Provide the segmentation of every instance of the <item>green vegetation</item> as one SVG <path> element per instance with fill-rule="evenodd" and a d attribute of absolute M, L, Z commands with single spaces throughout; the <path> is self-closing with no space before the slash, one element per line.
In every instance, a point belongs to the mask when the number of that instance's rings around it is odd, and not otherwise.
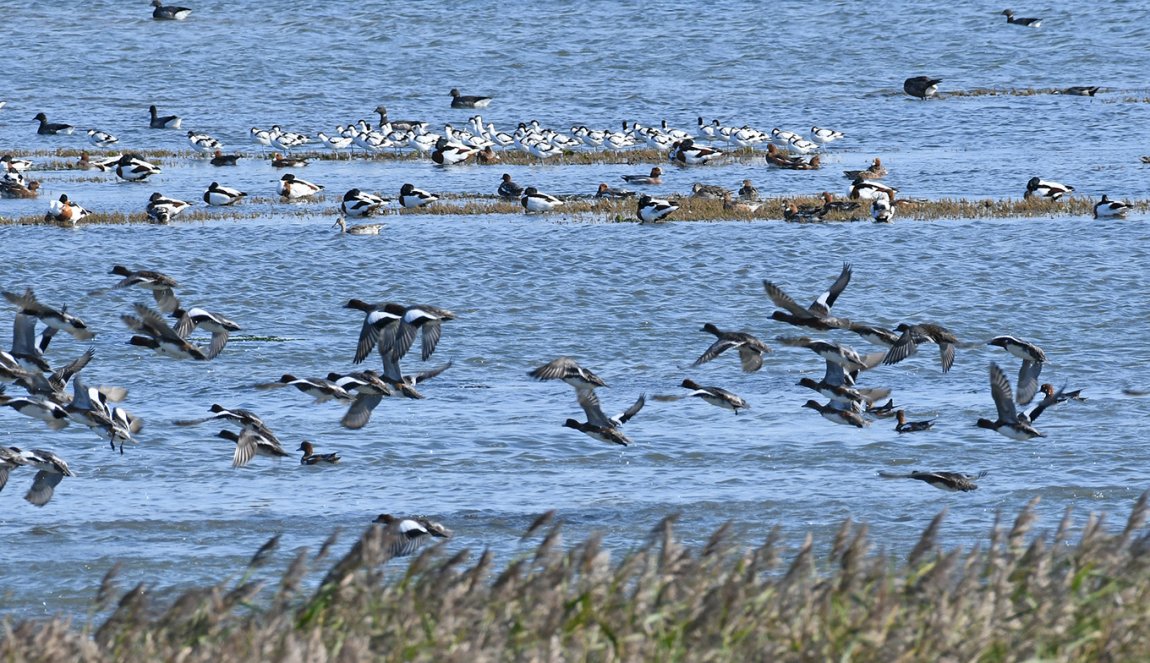
<path fill-rule="evenodd" d="M 843 523 L 825 555 L 817 553 L 810 535 L 796 551 L 786 549 L 777 530 L 756 550 L 735 547 L 729 526 L 721 527 L 702 548 L 693 551 L 675 541 L 671 518 L 659 523 L 639 548 L 613 560 L 597 536 L 565 549 L 550 513 L 536 521 L 524 538 L 541 537 L 533 553 L 499 564 L 488 551 L 472 563 L 466 550 L 446 559 L 433 548 L 411 561 L 387 561 L 388 534 L 374 525 L 318 580 L 307 580 L 310 568 L 323 564 L 335 537 L 312 559 L 305 549 L 293 558 L 278 582 L 265 584 L 253 578 L 275 555 L 276 538 L 257 552 L 243 576 L 167 599 L 140 584 L 126 592 L 116 589 L 113 569 L 97 592 L 95 611 L 107 615 L 77 628 L 67 620 L 0 621 L 0 661 L 359 661 L 987 661 L 1138 661 L 1150 650 L 1150 534 L 1144 530 L 1148 496 L 1143 494 L 1121 532 L 1106 531 L 1101 517 L 1091 516 L 1073 542 L 1069 513 L 1054 533 L 1033 533 L 1033 502 L 1009 527 L 994 525 L 988 541 L 971 549 L 941 550 L 937 542 L 945 514 L 935 517 L 908 555 L 874 554 L 864 524 Z"/>

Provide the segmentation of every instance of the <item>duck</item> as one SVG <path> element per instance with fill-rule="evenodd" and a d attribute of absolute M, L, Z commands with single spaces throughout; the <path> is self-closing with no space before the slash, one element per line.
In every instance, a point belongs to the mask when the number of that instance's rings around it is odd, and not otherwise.
<path fill-rule="evenodd" d="M 868 168 L 860 170 L 843 170 L 844 176 L 852 181 L 861 178 L 865 180 L 876 180 L 887 176 L 888 172 L 881 162 L 880 157 L 875 157 L 871 164 Z"/>
<path fill-rule="evenodd" d="M 32 181 L 26 184 L 16 183 L 0 183 L 0 197 L 12 199 L 23 199 L 34 198 L 38 196 L 40 185 L 40 181 Z"/>
<path fill-rule="evenodd" d="M 339 454 L 334 452 L 330 453 L 320 454 L 315 453 L 313 443 L 307 440 L 303 440 L 297 450 L 303 453 L 299 464 L 304 465 L 336 464 L 341 460 Z"/>
<path fill-rule="evenodd" d="M 551 195 L 539 192 L 535 187 L 527 187 L 523 192 L 520 202 L 526 213 L 540 213 L 550 211 L 557 207 L 563 205 L 563 201 Z"/>
<path fill-rule="evenodd" d="M 150 176 L 162 172 L 161 168 L 142 159 L 139 155 L 131 154 L 125 154 L 121 156 L 116 165 L 115 172 L 118 177 L 126 181 L 142 181 L 146 179 Z"/>
<path fill-rule="evenodd" d="M 596 440 L 607 443 L 628 446 L 632 441 L 618 429 L 641 410 L 645 403 L 645 395 L 640 395 L 637 401 L 624 412 L 613 418 L 607 417 L 602 411 L 599 399 L 594 390 L 587 389 L 578 391 L 578 402 L 586 414 L 588 421 L 583 423 L 569 417 L 562 426 L 577 430 Z"/>
<path fill-rule="evenodd" d="M 658 185 L 662 184 L 662 177 L 663 172 L 661 168 L 657 166 L 652 168 L 648 175 L 638 175 L 634 174 L 621 176 L 624 181 L 634 185 Z"/>
<path fill-rule="evenodd" d="M 902 335 L 888 351 L 882 362 L 885 365 L 893 365 L 914 354 L 919 344 L 930 342 L 936 343 L 939 347 L 941 364 L 944 373 L 948 372 L 953 364 L 955 355 L 955 347 L 958 343 L 957 338 L 948 330 L 940 325 L 932 323 L 909 324 L 901 323 L 894 329 Z"/>
<path fill-rule="evenodd" d="M 172 290 L 178 286 L 176 281 L 169 276 L 159 272 L 150 270 L 143 270 L 133 271 L 122 265 L 114 265 L 109 274 L 125 277 L 111 288 L 114 289 L 138 286 L 151 291 L 155 300 L 162 311 L 170 314 L 178 308 L 178 302 Z"/>
<path fill-rule="evenodd" d="M 1082 402 L 1088 400 L 1081 395 L 1082 389 L 1067 391 L 1064 388 L 1057 391 L 1059 395 L 1058 402 L 1064 402 L 1070 400 Z M 1045 383 L 1040 386 L 1039 391 L 1049 397 L 1054 396 L 1056 392 L 1053 385 L 1049 383 Z"/>
<path fill-rule="evenodd" d="M 451 105 L 452 108 L 485 108 L 492 102 L 492 97 L 471 95 L 462 95 L 458 89 L 454 88 L 449 92 L 452 98 Z"/>
<path fill-rule="evenodd" d="M 477 160 L 480 164 L 487 165 L 498 163 L 501 161 L 501 157 L 494 151 L 491 145 L 486 145 L 475 154 Z"/>
<path fill-rule="evenodd" d="M 355 392 L 355 397 L 345 414 L 339 423 L 347 429 L 357 430 L 366 426 L 374 409 L 384 398 L 395 395 L 396 390 L 373 371 L 369 370 L 342 375 L 332 372 L 326 378 L 350 392 Z M 405 396 L 420 399 L 424 397 L 413 389 L 403 391 Z"/>
<path fill-rule="evenodd" d="M 1046 358 L 1045 352 L 1035 344 L 1007 335 L 993 337 L 986 344 L 1002 348 L 1012 355 L 1023 360 L 1018 377 L 1016 399 L 1017 403 L 1024 405 L 1029 404 L 1039 388 L 1038 378 Z"/>
<path fill-rule="evenodd" d="M 1055 93 L 1060 94 L 1075 96 L 1085 96 L 1094 97 L 1101 88 L 1100 86 L 1074 86 L 1062 89 Z"/>
<path fill-rule="evenodd" d="M 382 527 L 384 532 L 384 544 L 391 557 L 402 557 L 411 555 L 427 542 L 437 538 L 446 539 L 451 537 L 452 532 L 440 524 L 423 517 L 398 518 L 388 514 L 381 514 L 374 519 L 373 523 Z"/>
<path fill-rule="evenodd" d="M 723 331 L 713 324 L 708 322 L 703 325 L 701 331 L 714 335 L 717 339 L 691 366 L 699 366 L 714 359 L 724 352 L 731 349 L 737 349 L 743 371 L 749 373 L 757 371 L 763 367 L 763 354 L 770 353 L 771 349 L 764 343 L 753 335 L 743 332 Z"/>
<path fill-rule="evenodd" d="M 456 143 L 452 143 L 445 137 L 441 137 L 436 140 L 435 148 L 431 156 L 433 162 L 440 165 L 451 165 L 464 162 L 479 151 L 475 148 Z"/>
<path fill-rule="evenodd" d="M 861 355 L 852 348 L 828 341 L 812 340 L 803 346 L 814 352 L 827 361 L 841 366 L 846 373 L 852 374 L 858 371 L 867 370 L 877 366 L 886 353 L 873 353 L 866 355 Z"/>
<path fill-rule="evenodd" d="M 128 340 L 131 345 L 153 349 L 159 354 L 177 359 L 191 359 L 205 362 L 208 358 L 203 351 L 180 336 L 168 324 L 159 313 L 143 304 L 138 303 L 134 305 L 135 315 L 121 315 L 121 319 L 136 335 Z"/>
<path fill-rule="evenodd" d="M 806 401 L 802 407 L 812 409 L 816 411 L 827 420 L 837 424 L 853 426 L 859 428 L 863 428 L 869 425 L 869 422 L 856 412 L 849 410 L 845 410 L 839 409 L 830 404 L 826 405 L 821 404 L 812 399 Z"/>
<path fill-rule="evenodd" d="M 812 126 L 810 132 L 812 141 L 821 145 L 827 144 L 845 137 L 844 132 L 836 131 L 831 129 Z"/>
<path fill-rule="evenodd" d="M 501 177 L 501 181 L 497 189 L 497 193 L 501 198 L 509 200 L 518 200 L 523 194 L 524 188 L 513 181 L 511 174 L 505 173 Z"/>
<path fill-rule="evenodd" d="M 934 419 L 911 422 L 907 422 L 904 410 L 900 409 L 895 412 L 896 422 L 895 431 L 901 434 L 915 432 L 925 431 L 933 428 Z"/>
<path fill-rule="evenodd" d="M 881 471 L 877 474 L 884 479 L 910 479 L 922 481 L 938 489 L 955 492 L 968 492 L 977 490 L 978 486 L 975 482 L 985 477 L 989 471 L 983 471 L 975 475 L 946 471 L 929 472 L 915 471 L 905 474 L 892 473 Z"/>
<path fill-rule="evenodd" d="M 222 186 L 214 180 L 205 191 L 202 197 L 205 203 L 211 206 L 226 206 L 234 204 L 238 202 L 248 195 L 247 193 L 240 191 L 236 189 Z"/>
<path fill-rule="evenodd" d="M 723 198 L 723 211 L 738 214 L 752 214 L 765 205 L 762 203 L 752 202 L 742 199 L 734 200 L 729 192 Z"/>
<path fill-rule="evenodd" d="M 384 341 L 380 346 L 380 355 L 386 357 L 392 354 L 394 339 L 400 322 L 406 311 L 406 307 L 394 302 L 368 303 L 353 297 L 342 307 L 361 311 L 365 314 L 358 340 L 356 353 L 352 363 L 358 364 L 363 362 L 382 337 Z"/>
<path fill-rule="evenodd" d="M 27 288 L 23 294 L 5 291 L 1 295 L 11 303 L 19 307 L 20 313 L 34 317 L 48 327 L 64 332 L 81 341 L 87 341 L 95 338 L 96 334 L 79 318 L 66 312 L 66 307 L 56 309 L 39 302 L 32 288 Z"/>
<path fill-rule="evenodd" d="M 922 99 L 932 98 L 936 96 L 938 91 L 938 86 L 942 81 L 942 79 L 936 79 L 925 76 L 917 76 L 906 79 L 903 85 L 903 89 L 906 94 Z"/>
<path fill-rule="evenodd" d="M 186 420 L 174 420 L 172 425 L 181 426 L 194 426 L 210 421 L 218 421 L 222 420 L 234 422 L 244 427 L 252 428 L 260 435 L 279 444 L 278 439 L 257 414 L 250 410 L 242 408 L 228 408 L 214 402 L 209 409 L 212 414 L 201 418 Z"/>
<path fill-rule="evenodd" d="M 856 177 L 852 182 L 848 197 L 852 200 L 874 200 L 884 193 L 893 204 L 897 190 L 882 183 L 864 179 L 860 177 Z"/>
<path fill-rule="evenodd" d="M 888 223 L 892 222 L 895 212 L 895 208 L 891 203 L 890 198 L 881 192 L 872 202 L 871 213 L 876 223 Z"/>
<path fill-rule="evenodd" d="M 663 199 L 657 199 L 645 194 L 638 199 L 636 214 L 642 224 L 650 224 L 663 222 L 669 215 L 679 209 L 679 205 L 673 202 Z"/>
<path fill-rule="evenodd" d="M 34 120 L 39 122 L 39 126 L 36 132 L 40 135 L 69 135 L 73 133 L 74 129 L 72 125 L 61 123 L 49 123 L 45 113 L 41 112 L 34 117 Z"/>
<path fill-rule="evenodd" d="M 60 430 L 67 426 L 69 422 L 68 412 L 60 405 L 51 400 L 38 397 L 31 398 L 21 397 L 10 397 L 0 392 L 0 406 L 9 407 L 20 414 L 43 421 L 51 430 Z"/>
<path fill-rule="evenodd" d="M 6 447 L 0 446 L 0 491 L 4 488 L 8 480 L 10 471 L 24 465 L 22 451 L 16 447 Z"/>
<path fill-rule="evenodd" d="M 343 388 L 331 381 L 319 378 L 298 378 L 291 374 L 283 374 L 277 381 L 256 384 L 255 388 L 259 390 L 277 389 L 289 386 L 295 387 L 299 391 L 313 398 L 315 404 L 322 404 L 334 399 L 342 401 L 350 401 L 354 398 Z"/>
<path fill-rule="evenodd" d="M 579 365 L 573 358 L 562 356 L 528 372 L 529 376 L 539 381 L 560 380 L 572 386 L 578 391 L 592 390 L 601 387 L 606 387 L 607 383 L 593 372 Z"/>
<path fill-rule="evenodd" d="M 812 208 L 808 207 L 800 208 L 793 200 L 784 205 L 783 210 L 783 217 L 784 221 L 796 223 L 810 223 L 822 221 L 825 215 L 823 208 L 819 207 Z"/>
<path fill-rule="evenodd" d="M 0 164 L 4 164 L 2 170 L 5 172 L 22 172 L 28 170 L 33 166 L 33 162 L 29 160 L 16 158 L 9 154 L 0 155 Z"/>
<path fill-rule="evenodd" d="M 230 333 L 241 330 L 238 324 L 228 319 L 199 307 L 193 307 L 186 310 L 177 307 L 170 315 L 177 320 L 174 330 L 179 337 L 186 338 L 197 328 L 203 329 L 211 334 L 211 340 L 205 356 L 209 360 L 214 358 L 222 352 L 229 338 Z"/>
<path fill-rule="evenodd" d="M 270 439 L 262 434 L 254 427 L 244 426 L 239 434 L 227 429 L 221 430 L 216 436 L 236 443 L 236 447 L 233 453 L 232 468 L 238 468 L 246 466 L 254 457 L 259 456 L 274 458 L 288 457 L 289 455 L 276 440 Z"/>
<path fill-rule="evenodd" d="M 1008 24 L 1019 25 L 1025 27 L 1037 28 L 1041 26 L 1042 18 L 1024 18 L 1016 17 L 1014 13 L 1011 9 L 1005 9 L 1000 14 L 1006 16 Z"/>
<path fill-rule="evenodd" d="M 82 219 L 91 213 L 79 205 L 71 201 L 66 194 L 62 194 L 57 200 L 51 201 L 46 219 L 67 226 L 74 226 Z"/>
<path fill-rule="evenodd" d="M 852 322 L 846 327 L 849 331 L 853 331 L 865 340 L 874 344 L 890 348 L 901 338 L 901 334 L 892 331 L 883 327 Z"/>
<path fill-rule="evenodd" d="M 391 356 L 397 361 L 407 354 L 418 332 L 421 337 L 421 360 L 425 361 L 432 355 L 436 348 L 441 335 L 442 322 L 456 319 L 456 315 L 451 311 L 440 307 L 422 304 L 407 306 L 400 319 L 391 350 Z"/>
<path fill-rule="evenodd" d="M 704 184 L 696 182 L 692 187 L 692 197 L 706 199 L 720 200 L 730 196 L 730 191 L 721 186 L 715 185 Z"/>
<path fill-rule="evenodd" d="M 122 155 L 116 155 L 97 161 L 93 161 L 89 153 L 86 150 L 81 152 L 81 155 L 75 165 L 77 169 L 85 170 L 94 169 L 103 172 L 115 169 Z"/>
<path fill-rule="evenodd" d="M 164 6 L 161 0 L 152 0 L 151 4 L 154 8 L 152 15 L 154 20 L 184 20 L 191 14 L 191 9 L 183 7 L 173 6 Z"/>
<path fill-rule="evenodd" d="M 411 183 L 404 183 L 401 188 L 399 197 L 399 201 L 402 207 L 410 209 L 425 206 L 439 200 L 439 197 L 432 194 L 426 191 L 415 188 Z"/>
<path fill-rule="evenodd" d="M 276 168 L 293 168 L 304 167 L 308 165 L 307 159 L 289 156 L 285 157 L 276 151 L 271 158 L 271 165 Z"/>
<path fill-rule="evenodd" d="M 742 398 L 734 393 L 721 388 L 710 386 L 706 387 L 702 386 L 690 379 L 684 379 L 680 386 L 693 391 L 687 397 L 697 397 L 712 405 L 733 411 L 737 415 L 740 410 L 749 409 L 750 405 Z"/>
<path fill-rule="evenodd" d="M 786 311 L 773 311 L 770 317 L 775 320 L 798 326 L 803 326 L 821 330 L 838 329 L 849 327 L 849 321 L 832 317 L 831 312 L 836 301 L 848 285 L 853 275 L 853 269 L 850 263 L 843 263 L 842 269 L 828 290 L 820 294 L 809 307 L 804 308 L 800 305 L 777 285 L 767 279 L 762 281 L 766 294 L 776 306 Z"/>
<path fill-rule="evenodd" d="M 279 193 L 281 197 L 289 199 L 295 199 L 307 197 L 314 195 L 320 192 L 324 187 L 305 180 L 299 179 L 292 173 L 286 173 L 281 178 L 279 188 Z"/>
<path fill-rule="evenodd" d="M 635 197 L 635 192 L 628 190 L 613 188 L 605 183 L 600 183 L 594 196 L 596 198 L 617 199 L 625 199 Z"/>
<path fill-rule="evenodd" d="M 65 460 L 53 452 L 40 449 L 33 449 L 26 451 L 10 448 L 18 453 L 20 457 L 20 464 L 32 467 L 38 470 L 31 487 L 25 496 L 25 500 L 37 507 L 43 507 L 50 501 L 54 494 L 54 490 L 65 477 L 72 477 L 76 476 L 69 468 Z"/>
<path fill-rule="evenodd" d="M 107 132 L 94 128 L 88 130 L 87 134 L 89 143 L 97 147 L 107 147 L 119 141 L 115 136 Z"/>
<path fill-rule="evenodd" d="M 380 223 L 347 225 L 345 217 L 341 215 L 337 219 L 333 227 L 338 227 L 341 233 L 358 236 L 379 235 L 384 225 Z"/>
<path fill-rule="evenodd" d="M 367 217 L 377 212 L 391 201 L 378 195 L 364 192 L 357 188 L 352 188 L 345 193 L 341 202 L 340 209 L 343 216 L 352 217 Z"/>
<path fill-rule="evenodd" d="M 158 192 L 154 192 L 150 197 L 146 207 L 146 212 L 148 216 L 158 221 L 166 222 L 177 215 L 185 209 L 190 206 L 190 203 L 181 200 L 169 198 Z"/>
<path fill-rule="evenodd" d="M 214 166 L 220 167 L 227 166 L 236 166 L 237 162 L 241 155 L 235 154 L 231 154 L 227 155 L 223 154 L 221 149 L 216 148 L 213 155 L 209 163 Z"/>
<path fill-rule="evenodd" d="M 1053 200 L 1058 200 L 1065 195 L 1074 191 L 1073 187 L 1054 181 L 1044 180 L 1038 177 L 1032 177 L 1027 183 L 1024 195 L 1024 199 L 1028 199 L 1032 197 L 1047 198 Z"/>
<path fill-rule="evenodd" d="M 157 108 L 154 104 L 149 107 L 150 121 L 149 128 L 156 129 L 181 129 L 182 119 L 175 115 L 159 116 Z"/>
<path fill-rule="evenodd" d="M 758 200 L 759 196 L 759 192 L 750 179 L 744 179 L 740 188 L 737 193 L 741 200 L 753 202 Z"/>
<path fill-rule="evenodd" d="M 818 381 L 808 377 L 804 377 L 795 385 L 810 389 L 831 400 L 830 405 L 840 410 L 858 411 L 867 405 L 867 400 L 860 391 L 840 381 L 832 381 L 825 379 Z M 838 364 L 827 362 L 828 372 L 834 366 L 839 374 L 845 376 L 846 374 Z"/>
<path fill-rule="evenodd" d="M 989 372 L 992 398 L 995 403 L 998 415 L 996 420 L 992 421 L 984 418 L 978 418 L 976 425 L 981 428 L 994 430 L 1007 437 L 1019 441 L 1024 441 L 1045 435 L 1036 430 L 1029 422 L 1021 419 L 1016 410 L 1009 381 L 1002 369 L 995 363 L 991 361 Z"/>
<path fill-rule="evenodd" d="M 672 162 L 687 165 L 702 165 L 723 154 L 720 150 L 708 147 L 696 146 L 693 139 L 687 138 L 673 144 L 669 152 L 669 157 Z"/>
<path fill-rule="evenodd" d="M 860 207 L 859 202 L 849 201 L 842 201 L 836 200 L 833 194 L 828 191 L 823 191 L 821 194 L 823 201 L 820 212 L 824 215 L 832 212 L 836 212 L 845 214 L 857 211 Z"/>
<path fill-rule="evenodd" d="M 1127 212 L 1134 207 L 1132 204 L 1121 201 L 1111 201 L 1105 193 L 1099 202 L 1094 205 L 1093 210 L 1094 219 L 1105 218 L 1124 218 Z"/>

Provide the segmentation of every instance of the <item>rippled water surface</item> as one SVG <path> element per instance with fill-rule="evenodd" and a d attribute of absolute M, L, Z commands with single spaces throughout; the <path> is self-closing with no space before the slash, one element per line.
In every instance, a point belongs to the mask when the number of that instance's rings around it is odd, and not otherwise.
<path fill-rule="evenodd" d="M 912 543 L 935 512 L 947 507 L 946 541 L 970 546 L 986 534 L 999 509 L 1010 515 L 1036 496 L 1048 527 L 1068 508 L 1124 513 L 1146 485 L 1145 401 L 1122 393 L 1145 385 L 1150 251 L 1144 213 L 1119 222 L 1074 218 L 793 226 L 779 222 L 674 224 L 653 228 L 550 216 L 389 216 L 380 237 L 340 237 L 331 230 L 333 200 L 352 185 L 394 194 L 405 180 L 442 192 L 493 192 L 503 168 L 353 161 L 315 161 L 305 173 L 335 195 L 319 205 L 249 202 L 252 216 L 167 226 L 0 227 L 0 288 L 34 287 L 42 301 L 64 304 L 99 331 L 86 382 L 128 386 L 127 408 L 147 421 L 139 444 L 119 456 L 77 425 L 57 433 L 13 412 L 0 412 L 0 444 L 56 450 L 75 470 L 43 510 L 20 500 L 32 473 L 16 470 L 0 499 L 0 610 L 25 615 L 84 611 L 104 571 L 122 561 L 125 579 L 178 588 L 231 575 L 274 533 L 286 548 L 317 547 L 337 525 L 353 534 L 379 512 L 432 514 L 457 532 L 449 547 L 515 553 L 518 534 L 542 510 L 558 509 L 571 539 L 600 530 L 615 551 L 634 547 L 661 517 L 678 512 L 682 536 L 694 544 L 731 519 L 743 544 L 755 545 L 777 524 L 796 545 L 808 530 L 825 537 L 846 516 L 869 522 L 876 540 L 896 551 Z M 198 2 L 184 23 L 153 22 L 146 2 L 0 3 L 0 33 L 10 45 L 0 95 L 0 151 L 85 147 L 83 136 L 38 138 L 32 115 L 110 131 L 134 149 L 186 149 L 183 133 L 147 129 L 150 103 L 254 156 L 247 129 L 274 124 L 310 133 L 359 119 L 383 102 L 393 114 L 462 125 L 473 112 L 448 109 L 450 87 L 496 97 L 483 116 L 504 129 L 531 118 L 551 126 L 615 126 L 624 120 L 691 126 L 698 115 L 766 129 L 830 126 L 849 134 L 813 174 L 768 170 L 759 160 L 672 171 L 659 194 L 686 193 L 694 180 L 733 186 L 747 176 L 769 195 L 846 190 L 840 171 L 882 156 L 900 190 L 914 197 L 1015 197 L 1034 174 L 1069 182 L 1087 196 L 1147 198 L 1146 134 L 1147 9 L 1119 2 L 1047 4 L 1039 31 L 1006 26 L 998 5 L 891 3 L 859 10 L 859 3 L 713 3 L 703 11 L 688 3 L 573 3 L 541 14 L 529 3 L 376 6 L 371 3 L 242 2 Z M 827 287 L 844 261 L 856 269 L 835 313 L 879 325 L 936 319 L 969 343 L 945 376 L 930 345 L 906 363 L 869 372 L 866 384 L 889 386 L 914 418 L 939 417 L 933 432 L 899 437 L 885 419 L 862 431 L 833 425 L 799 406 L 811 395 L 794 384 L 824 370 L 815 354 L 774 344 L 775 335 L 800 333 L 773 321 L 760 281 L 770 278 L 805 303 Z M 255 382 L 349 370 L 361 316 L 341 307 L 350 297 L 436 304 L 456 311 L 430 364 L 451 360 L 454 367 L 424 386 L 426 401 L 384 401 L 363 431 L 340 429 L 341 407 L 314 404 L 294 390 L 255 392 Z M 89 297 L 117 280 L 107 270 L 116 263 L 170 273 L 182 302 L 220 311 L 245 329 L 210 363 L 176 362 L 130 346 L 119 316 L 148 294 L 130 289 Z M 280 174 L 258 158 L 228 170 L 180 157 L 146 185 L 123 184 L 96 172 L 45 171 L 39 201 L 0 200 L 0 217 L 40 213 L 62 191 L 95 210 L 139 211 L 151 190 L 194 201 L 212 179 L 268 199 Z M 696 400 L 650 403 L 626 428 L 635 446 L 609 449 L 559 424 L 581 414 L 569 386 L 530 381 L 527 370 L 563 353 L 576 357 L 611 384 L 600 392 L 606 411 L 620 411 L 640 394 L 674 394 L 684 376 L 740 393 L 752 408 L 736 416 Z M 1033 340 L 1051 357 L 1042 378 L 1087 389 L 1088 402 L 1062 405 L 1039 420 L 1047 439 L 1018 444 L 972 424 L 992 412 L 986 365 L 997 360 L 1014 380 L 1018 361 L 983 342 L 1003 332 Z M 290 459 L 231 470 L 229 442 L 213 437 L 220 427 L 176 428 L 170 421 L 204 415 L 212 403 L 252 408 L 293 448 L 305 437 L 346 458 L 339 467 L 305 468 Z M 548 165 L 505 168 L 519 181 L 555 193 L 580 193 L 650 165 Z M 759 373 L 743 374 L 732 356 L 690 369 L 710 339 L 698 329 L 705 322 L 754 332 L 776 348 Z M 957 97 L 921 103 L 900 93 L 903 78 L 936 74 L 946 89 L 1105 86 L 1096 99 L 1050 95 Z M 943 493 L 918 482 L 878 480 L 877 469 L 990 471 L 974 494 Z M 49 358 L 62 364 L 88 345 L 58 337 Z M 872 352 L 855 336 L 830 338 Z"/>

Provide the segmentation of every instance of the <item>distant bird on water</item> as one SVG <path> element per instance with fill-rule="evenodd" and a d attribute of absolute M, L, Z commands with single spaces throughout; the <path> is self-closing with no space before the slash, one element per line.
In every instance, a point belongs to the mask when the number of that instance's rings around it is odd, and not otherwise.
<path fill-rule="evenodd" d="M 152 15 L 153 19 L 158 20 L 185 20 L 190 14 L 192 10 L 188 8 L 175 6 L 164 6 L 161 0 L 152 0 L 151 4 L 154 8 Z"/>
<path fill-rule="evenodd" d="M 451 108 L 483 108 L 489 105 L 492 101 L 492 97 L 471 95 L 462 95 L 458 89 L 453 88 L 450 93 L 452 97 Z"/>
<path fill-rule="evenodd" d="M 1019 25 L 1025 27 L 1037 28 L 1041 26 L 1042 18 L 1024 18 L 1016 17 L 1014 13 L 1011 9 L 1005 9 L 1000 14 L 1006 16 L 1008 24 Z"/>
<path fill-rule="evenodd" d="M 903 86 L 904 92 L 908 95 L 924 99 L 936 96 L 938 91 L 938 84 L 942 82 L 942 79 L 934 79 L 927 76 L 916 76 L 905 80 Z"/>
<path fill-rule="evenodd" d="M 975 475 L 947 471 L 931 472 L 913 471 L 906 474 L 902 474 L 879 471 L 878 476 L 888 479 L 912 479 L 922 481 L 938 489 L 957 492 L 964 492 L 975 491 L 978 487 L 976 481 L 986 476 L 989 472 L 983 471 Z"/>

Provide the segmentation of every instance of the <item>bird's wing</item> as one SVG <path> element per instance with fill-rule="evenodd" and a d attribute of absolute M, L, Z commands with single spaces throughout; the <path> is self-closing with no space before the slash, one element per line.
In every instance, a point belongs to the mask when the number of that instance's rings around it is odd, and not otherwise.
<path fill-rule="evenodd" d="M 849 283 L 852 275 L 852 266 L 848 263 L 844 263 L 842 270 L 836 280 L 831 286 L 829 290 L 818 297 L 809 309 L 811 313 L 820 318 L 829 316 L 832 307 L 839 296 Z"/>
<path fill-rule="evenodd" d="M 1023 405 L 1030 403 L 1037 391 L 1039 384 L 1038 380 L 1042 367 L 1042 363 L 1028 360 L 1023 360 L 1018 376 L 1016 400 L 1018 404 Z"/>
<path fill-rule="evenodd" d="M 997 364 L 991 362 L 990 369 L 990 376 L 991 394 L 997 408 L 999 421 L 1010 423 L 1016 423 L 1018 418 L 1013 399 L 1012 391 L 1007 376 Z"/>
<path fill-rule="evenodd" d="M 813 313 L 800 305 L 776 285 L 764 279 L 763 284 L 767 295 L 775 305 L 788 311 L 799 318 L 815 318 Z"/>

